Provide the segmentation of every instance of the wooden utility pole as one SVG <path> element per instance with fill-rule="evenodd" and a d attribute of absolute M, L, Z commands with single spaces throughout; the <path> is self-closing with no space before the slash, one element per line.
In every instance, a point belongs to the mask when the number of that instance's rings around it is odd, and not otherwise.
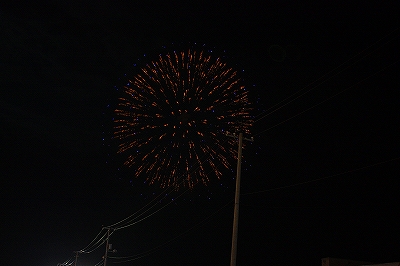
<path fill-rule="evenodd" d="M 232 240 L 231 255 L 231 259 L 230 266 L 236 266 L 237 248 L 238 231 L 239 211 L 240 186 L 241 172 L 242 149 L 243 144 L 243 140 L 253 141 L 253 137 L 249 138 L 243 138 L 243 133 L 239 133 L 238 137 L 235 133 L 233 134 L 226 132 L 226 135 L 230 137 L 237 138 L 238 138 L 238 152 L 236 183 L 234 213 L 233 227 Z"/>
<path fill-rule="evenodd" d="M 109 243 L 110 231 L 111 228 L 109 227 L 105 228 L 108 230 L 107 233 L 106 246 L 104 258 L 104 264 L 102 265 L 106 266 L 107 259 L 109 247 Z"/>
<path fill-rule="evenodd" d="M 241 170 L 242 147 L 243 135 L 243 133 L 239 133 L 238 146 L 238 154 L 236 182 L 235 198 L 233 228 L 232 238 L 231 257 L 231 261 L 230 265 L 232 266 L 236 266 L 237 246 L 238 231 L 239 211 L 240 186 Z"/>
<path fill-rule="evenodd" d="M 79 251 L 74 251 L 75 253 L 75 259 L 74 266 L 77 266 L 78 253 L 79 255 L 80 251 Z"/>

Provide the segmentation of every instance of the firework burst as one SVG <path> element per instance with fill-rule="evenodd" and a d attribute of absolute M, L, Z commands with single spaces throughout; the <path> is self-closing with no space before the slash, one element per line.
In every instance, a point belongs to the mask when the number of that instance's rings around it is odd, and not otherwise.
<path fill-rule="evenodd" d="M 226 136 L 225 131 L 235 132 L 240 131 L 248 133 L 252 122 L 249 114 L 250 108 L 248 93 L 237 73 L 219 58 L 214 58 L 202 51 L 189 50 L 182 52 L 172 52 L 165 55 L 161 55 L 155 60 L 145 66 L 123 86 L 123 94 L 118 100 L 118 105 L 115 110 L 114 129 L 114 137 L 119 142 L 118 153 L 126 154 L 125 166 L 133 168 L 136 177 L 144 177 L 150 184 L 159 183 L 161 187 L 172 186 L 179 187 L 184 185 L 190 187 L 199 182 L 207 184 L 212 176 L 221 178 L 222 174 L 220 168 L 229 168 L 231 159 L 236 157 L 236 141 Z"/>

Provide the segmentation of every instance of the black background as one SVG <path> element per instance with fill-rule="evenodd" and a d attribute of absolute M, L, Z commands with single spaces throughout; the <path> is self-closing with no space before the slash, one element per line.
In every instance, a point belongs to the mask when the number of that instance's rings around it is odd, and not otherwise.
<path fill-rule="evenodd" d="M 109 123 L 105 108 L 114 98 L 114 86 L 132 64 L 147 53 L 156 53 L 160 47 L 174 43 L 204 43 L 208 47 L 224 50 L 245 73 L 247 83 L 256 101 L 256 115 L 274 106 L 298 91 L 312 90 L 254 124 L 255 141 L 244 153 L 241 206 L 238 246 L 238 265 L 320 265 L 320 259 L 328 256 L 375 262 L 399 261 L 400 231 L 398 227 L 399 165 L 399 7 L 395 1 L 312 2 L 282 1 L 163 2 L 106 1 L 48 1 L 3 3 L 0 12 L 1 147 L 2 206 L 1 217 L 2 261 L 9 265 L 57 265 L 73 255 L 72 251 L 84 248 L 104 226 L 115 223 L 141 208 L 163 190 L 133 181 L 133 186 L 127 182 L 129 171 L 117 171 L 118 164 L 109 158 L 103 139 Z M 233 199 L 234 180 L 229 175 L 219 183 L 207 187 L 199 186 L 141 223 L 115 233 L 111 239 L 118 256 L 129 256 L 150 250 L 163 243 L 167 244 L 149 255 L 124 265 L 225 265 L 229 264 L 233 209 L 232 203 L 222 208 Z M 78 265 L 93 265 L 102 259 L 103 246 L 97 251 L 79 256 Z"/>

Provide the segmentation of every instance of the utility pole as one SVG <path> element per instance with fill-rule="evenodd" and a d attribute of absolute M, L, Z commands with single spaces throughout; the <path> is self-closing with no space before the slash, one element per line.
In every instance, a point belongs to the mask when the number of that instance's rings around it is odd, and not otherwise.
<path fill-rule="evenodd" d="M 239 210 L 240 187 L 241 168 L 242 146 L 243 133 L 239 133 L 238 146 L 238 154 L 237 169 L 236 182 L 234 210 L 234 214 L 233 229 L 232 238 L 231 257 L 231 266 L 236 266 L 237 244 L 238 232 Z"/>
<path fill-rule="evenodd" d="M 104 264 L 102 265 L 106 266 L 107 258 L 109 247 L 109 243 L 110 231 L 111 227 L 106 227 L 107 231 L 108 229 L 107 233 L 106 246 L 104 258 Z"/>
<path fill-rule="evenodd" d="M 102 229 L 107 229 L 107 233 L 106 248 L 104 258 L 104 264 L 102 265 L 106 266 L 107 260 L 108 252 L 116 253 L 118 251 L 115 249 L 112 250 L 112 244 L 109 244 L 110 230 L 113 230 L 113 228 L 109 227 L 105 227 Z"/>
<path fill-rule="evenodd" d="M 74 266 L 77 266 L 78 253 L 80 253 L 80 251 L 74 251 L 75 253 L 75 259 Z"/>
<path fill-rule="evenodd" d="M 236 184 L 235 195 L 233 229 L 232 236 L 231 259 L 230 266 L 236 266 L 237 248 L 238 229 L 239 215 L 239 207 L 240 189 L 241 169 L 242 149 L 243 137 L 243 133 L 240 132 L 238 138 L 238 156 L 237 167 Z M 228 131 L 226 135 L 232 137 L 237 138 L 236 134 L 231 135 Z M 245 138 L 245 140 L 253 141 L 253 138 L 249 139 Z"/>

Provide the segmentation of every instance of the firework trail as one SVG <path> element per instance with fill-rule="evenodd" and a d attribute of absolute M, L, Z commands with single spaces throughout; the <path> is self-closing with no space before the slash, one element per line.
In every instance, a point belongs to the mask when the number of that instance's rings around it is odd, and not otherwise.
<path fill-rule="evenodd" d="M 118 105 L 115 110 L 114 127 L 114 137 L 119 142 L 118 153 L 126 154 L 125 165 L 133 168 L 136 177 L 144 177 L 150 184 L 159 183 L 161 187 L 172 186 L 179 187 L 183 185 L 191 187 L 199 181 L 205 184 L 209 182 L 210 175 L 221 179 L 222 173 L 219 169 L 221 165 L 226 168 L 230 167 L 229 160 L 236 157 L 236 141 L 225 136 L 225 131 L 248 133 L 252 122 L 250 115 L 250 106 L 247 91 L 237 73 L 219 58 L 214 59 L 204 52 L 192 50 L 181 52 L 174 52 L 162 55 L 142 68 L 133 78 L 128 80 L 123 89 L 123 94 L 118 100 Z"/>

